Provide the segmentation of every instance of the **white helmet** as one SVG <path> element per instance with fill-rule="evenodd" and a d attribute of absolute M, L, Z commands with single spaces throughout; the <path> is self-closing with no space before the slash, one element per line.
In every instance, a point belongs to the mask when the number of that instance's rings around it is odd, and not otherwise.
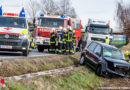
<path fill-rule="evenodd" d="M 66 31 L 65 27 L 64 29 L 63 27 L 63 31 Z"/>
<path fill-rule="evenodd" d="M 59 28 L 61 31 L 63 29 L 61 25 Z"/>
<path fill-rule="evenodd" d="M 52 28 L 52 32 L 56 31 L 55 30 L 55 28 Z"/>
<path fill-rule="evenodd" d="M 69 30 L 73 31 L 72 30 L 72 27 L 70 25 Z"/>

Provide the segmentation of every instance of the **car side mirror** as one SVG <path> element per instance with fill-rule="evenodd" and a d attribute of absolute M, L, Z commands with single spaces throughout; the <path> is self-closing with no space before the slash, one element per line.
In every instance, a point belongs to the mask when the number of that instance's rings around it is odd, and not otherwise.
<path fill-rule="evenodd" d="M 96 52 L 96 55 L 100 57 L 101 56 L 99 52 Z"/>

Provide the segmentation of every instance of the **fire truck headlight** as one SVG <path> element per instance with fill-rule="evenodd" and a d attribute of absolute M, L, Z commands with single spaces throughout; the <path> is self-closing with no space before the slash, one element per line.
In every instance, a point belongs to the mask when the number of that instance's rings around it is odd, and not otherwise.
<path fill-rule="evenodd" d="M 28 35 L 24 34 L 26 35 L 21 35 L 20 34 L 19 39 L 24 39 L 28 38 Z"/>

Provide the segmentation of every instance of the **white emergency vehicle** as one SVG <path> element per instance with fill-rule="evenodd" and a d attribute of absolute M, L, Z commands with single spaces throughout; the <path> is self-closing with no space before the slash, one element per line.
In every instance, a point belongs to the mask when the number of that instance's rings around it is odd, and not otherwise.
<path fill-rule="evenodd" d="M 24 8 L 20 7 L 2 7 L 4 6 L 0 7 L 0 50 L 5 51 L 21 51 L 23 54 L 23 56 L 27 56 L 29 52 L 29 34 L 27 21 L 25 17 L 25 12 Z"/>
<path fill-rule="evenodd" d="M 112 31 L 111 27 L 110 29 L 110 23 L 109 25 L 110 22 L 109 21 L 105 21 L 95 20 L 89 19 L 88 24 L 86 27 L 84 41 L 88 42 L 92 40 L 98 41 L 101 42 L 105 42 L 106 37 L 107 37 L 111 40 L 110 41 L 112 40 L 112 35 L 111 37 Z"/>

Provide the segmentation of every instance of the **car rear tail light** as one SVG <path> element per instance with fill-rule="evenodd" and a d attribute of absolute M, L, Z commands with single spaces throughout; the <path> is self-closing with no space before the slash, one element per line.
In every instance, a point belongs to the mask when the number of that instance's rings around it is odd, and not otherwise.
<path fill-rule="evenodd" d="M 89 55 L 89 53 L 90 52 L 86 51 L 86 55 Z"/>

